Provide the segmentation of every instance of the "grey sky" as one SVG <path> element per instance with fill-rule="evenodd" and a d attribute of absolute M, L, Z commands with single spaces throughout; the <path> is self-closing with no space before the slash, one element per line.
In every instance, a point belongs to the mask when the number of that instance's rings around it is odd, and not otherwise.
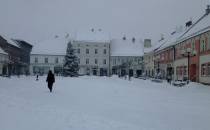
<path fill-rule="evenodd" d="M 195 20 L 201 15 L 203 14 L 207 4 L 210 3 L 209 0 L 0 0 L 0 34 L 2 33 L 11 37 L 24 39 L 30 42 L 38 42 L 49 38 L 57 34 L 63 34 L 67 32 L 71 33 L 81 29 L 100 28 L 110 33 L 112 37 L 117 38 L 122 37 L 123 33 L 131 37 L 133 36 L 144 39 L 145 38 L 150 38 L 154 41 L 159 38 L 161 33 L 167 33 L 172 32 L 175 27 L 185 23 L 185 22 L 191 18 Z"/>

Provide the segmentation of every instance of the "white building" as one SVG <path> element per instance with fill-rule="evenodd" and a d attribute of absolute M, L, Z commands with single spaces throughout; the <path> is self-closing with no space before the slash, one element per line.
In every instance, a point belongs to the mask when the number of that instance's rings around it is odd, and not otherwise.
<path fill-rule="evenodd" d="M 97 30 L 92 29 L 87 32 L 77 32 L 76 36 L 70 38 L 66 37 L 57 36 L 51 40 L 46 41 L 36 44 L 32 50 L 30 61 L 30 74 L 47 74 L 50 69 L 57 74 L 62 74 L 63 68 L 64 58 L 66 54 L 67 44 L 70 40 L 71 42 L 79 61 L 79 75 L 87 75 L 108 76 L 111 74 L 117 74 L 122 75 L 129 74 L 132 76 L 140 76 L 143 71 L 143 43 L 140 42 L 140 40 L 136 40 L 135 38 L 126 40 L 127 39 L 110 40 L 110 36 L 104 33 L 101 29 Z"/>
<path fill-rule="evenodd" d="M 144 63 L 144 71 L 146 76 L 153 77 L 155 76 L 154 59 L 154 49 L 153 51 L 151 47 L 150 51 L 144 51 L 144 59 L 143 57 Z"/>
<path fill-rule="evenodd" d="M 105 76 L 109 75 L 110 71 L 109 69 L 110 63 L 109 64 L 110 58 L 110 36 L 101 31 L 103 30 L 95 30 L 93 29 L 88 32 L 78 32 L 76 36 L 72 42 L 74 48 L 76 52 L 76 54 L 79 59 L 79 64 L 80 68 L 79 73 L 81 75 L 92 75 Z"/>
<path fill-rule="evenodd" d="M 51 70 L 56 74 L 61 74 L 63 70 L 64 58 L 66 54 L 67 44 L 70 40 L 72 44 L 76 54 L 79 60 L 79 68 L 80 66 L 79 73 L 81 75 L 96 75 L 105 76 L 109 75 L 109 71 L 110 51 L 110 40 L 109 36 L 103 33 L 102 30 L 91 30 L 85 33 L 83 32 L 78 33 L 75 37 L 70 39 L 67 35 L 66 37 L 57 36 L 53 39 L 36 44 L 32 50 L 30 61 L 30 73 L 33 74 L 47 74 L 49 70 Z"/>
<path fill-rule="evenodd" d="M 149 77 L 154 77 L 155 73 L 154 62 L 154 50 L 159 46 L 155 45 L 156 46 L 152 45 L 152 44 L 150 39 L 145 39 L 144 42 L 144 55 L 143 59 L 144 65 L 144 74 Z"/>
<path fill-rule="evenodd" d="M 128 75 L 129 74 L 131 76 L 137 76 L 135 77 L 142 75 L 143 69 L 143 43 L 140 42 L 140 40 L 136 40 L 135 38 L 130 39 L 126 39 L 126 37 L 123 37 L 123 39 L 116 39 L 112 40 L 111 45 L 111 72 L 112 74 L 116 74 L 120 76 Z"/>
<path fill-rule="evenodd" d="M 30 58 L 30 73 L 31 75 L 36 74 L 41 74 L 39 75 L 47 74 L 49 70 L 51 70 L 56 74 L 61 74 L 62 72 L 63 65 L 64 61 L 64 57 L 66 53 L 67 46 L 68 40 L 69 42 L 68 38 L 64 37 L 65 36 L 61 37 L 57 36 L 53 38 L 53 39 L 38 43 L 39 44 L 35 44 L 32 50 Z"/>
<path fill-rule="evenodd" d="M 0 75 L 7 75 L 8 73 L 8 63 L 9 59 L 8 55 L 5 51 L 0 48 Z"/>

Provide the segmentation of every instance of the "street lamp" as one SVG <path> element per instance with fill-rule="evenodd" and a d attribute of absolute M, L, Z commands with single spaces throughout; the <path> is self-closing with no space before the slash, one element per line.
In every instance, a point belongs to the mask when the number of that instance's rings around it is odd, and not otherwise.
<path fill-rule="evenodd" d="M 191 49 L 192 48 L 185 48 L 187 49 L 183 49 L 181 52 L 182 56 L 189 58 L 188 59 L 188 77 L 187 75 L 188 82 L 190 80 L 189 75 L 190 71 L 189 73 L 190 70 L 189 68 L 190 66 L 189 65 L 190 61 L 189 61 L 191 56 L 195 56 L 197 52 L 196 51 Z"/>

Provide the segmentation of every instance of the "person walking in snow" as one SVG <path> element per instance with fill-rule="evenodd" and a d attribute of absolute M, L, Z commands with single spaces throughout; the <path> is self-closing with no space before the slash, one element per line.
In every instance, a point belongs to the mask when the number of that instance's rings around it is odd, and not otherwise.
<path fill-rule="evenodd" d="M 47 83 L 48 81 L 48 87 L 50 91 L 51 93 L 52 91 L 53 83 L 55 82 L 55 78 L 54 75 L 51 70 L 49 70 L 48 75 L 46 81 Z"/>
<path fill-rule="evenodd" d="M 40 80 L 39 79 L 39 75 L 37 73 L 36 77 L 36 81 Z"/>

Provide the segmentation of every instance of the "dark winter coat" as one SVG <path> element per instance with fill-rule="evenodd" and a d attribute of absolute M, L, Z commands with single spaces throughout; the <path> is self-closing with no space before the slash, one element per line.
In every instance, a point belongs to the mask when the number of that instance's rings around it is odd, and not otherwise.
<path fill-rule="evenodd" d="M 51 72 L 49 72 L 46 80 L 48 83 L 49 84 L 53 84 L 55 82 L 55 78 L 53 73 Z"/>

